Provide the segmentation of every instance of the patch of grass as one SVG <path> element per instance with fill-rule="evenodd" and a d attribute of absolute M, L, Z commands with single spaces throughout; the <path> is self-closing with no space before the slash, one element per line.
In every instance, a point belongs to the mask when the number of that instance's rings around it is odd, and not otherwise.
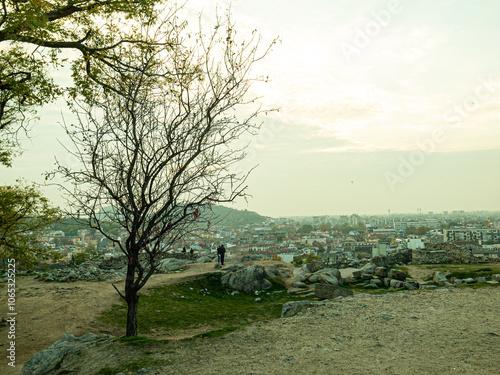
<path fill-rule="evenodd" d="M 229 333 L 237 330 L 241 328 L 239 327 L 233 326 L 229 326 L 221 329 L 213 330 L 208 332 L 193 336 L 193 338 L 207 338 L 218 337 L 223 336 Z"/>
<path fill-rule="evenodd" d="M 466 284 L 456 285 L 457 288 L 469 288 L 476 289 L 484 287 L 500 287 L 500 284 L 479 283 L 478 283 L 475 283 L 471 284 Z"/>
<path fill-rule="evenodd" d="M 141 356 L 140 359 L 136 359 L 123 363 L 116 367 L 105 367 L 99 370 L 95 375 L 115 375 L 119 373 L 125 373 L 129 372 L 133 373 L 141 369 L 149 367 L 159 367 L 165 364 L 167 362 L 145 356 Z"/>
<path fill-rule="evenodd" d="M 163 343 L 167 343 L 170 341 L 168 340 L 158 340 L 140 336 L 123 336 L 119 338 L 118 337 L 118 341 L 126 343 L 127 345 L 136 346 L 144 346 L 154 344 Z"/>
<path fill-rule="evenodd" d="M 147 294 L 141 295 L 139 300 L 138 317 L 138 331 L 142 334 L 149 334 L 153 328 L 157 332 L 167 333 L 172 330 L 196 328 L 204 326 L 211 327 L 215 330 L 222 330 L 251 322 L 276 318 L 280 317 L 283 303 L 292 300 L 302 300 L 306 298 L 288 294 L 284 285 L 281 280 L 271 279 L 272 288 L 258 294 L 262 301 L 256 302 L 256 295 L 252 293 L 233 293 L 232 289 L 221 283 L 222 273 L 211 273 L 186 283 L 170 285 L 149 289 Z M 127 306 L 124 300 L 102 314 L 99 320 L 105 323 L 120 327 L 125 327 Z"/>

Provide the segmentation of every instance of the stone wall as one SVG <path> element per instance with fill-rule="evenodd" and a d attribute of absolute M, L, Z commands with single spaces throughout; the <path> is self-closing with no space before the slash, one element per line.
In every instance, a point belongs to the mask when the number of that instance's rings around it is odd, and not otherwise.
<path fill-rule="evenodd" d="M 374 264 L 378 267 L 384 267 L 389 268 L 397 264 L 401 265 L 406 264 L 412 262 L 412 251 L 408 249 L 407 250 L 403 250 L 392 253 L 385 256 L 379 256 L 371 258 L 370 263 Z"/>
<path fill-rule="evenodd" d="M 415 264 L 431 264 L 448 263 L 452 264 L 461 263 L 477 263 L 481 260 L 474 256 L 470 250 L 451 243 L 425 243 L 425 249 L 418 249 L 412 250 L 412 262 Z"/>

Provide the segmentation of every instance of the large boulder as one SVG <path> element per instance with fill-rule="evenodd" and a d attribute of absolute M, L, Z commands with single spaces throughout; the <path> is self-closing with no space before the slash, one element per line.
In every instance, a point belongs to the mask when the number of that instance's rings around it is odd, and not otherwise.
<path fill-rule="evenodd" d="M 404 271 L 399 270 L 395 269 L 391 269 L 388 274 L 388 276 L 389 278 L 398 280 L 403 281 L 406 279 L 407 275 Z"/>
<path fill-rule="evenodd" d="M 335 277 L 339 280 L 341 279 L 341 274 L 338 268 L 325 268 L 316 272 L 316 274 L 328 273 Z"/>
<path fill-rule="evenodd" d="M 197 263 L 208 263 L 212 262 L 212 258 L 208 256 L 202 256 L 197 259 Z"/>
<path fill-rule="evenodd" d="M 316 297 L 323 299 L 332 299 L 339 296 L 348 296 L 353 295 L 352 291 L 341 287 L 337 285 L 326 284 L 322 283 L 315 284 L 315 289 L 314 293 Z"/>
<path fill-rule="evenodd" d="M 378 267 L 373 263 L 367 263 L 361 268 L 364 274 L 365 273 L 374 274 L 375 270 Z"/>
<path fill-rule="evenodd" d="M 382 279 L 388 277 L 388 272 L 387 268 L 383 267 L 376 267 L 374 272 L 375 276 L 376 276 Z"/>
<path fill-rule="evenodd" d="M 445 275 L 442 273 L 438 271 L 436 271 L 433 276 L 433 281 L 437 283 L 439 285 L 443 285 L 448 281 Z"/>
<path fill-rule="evenodd" d="M 165 272 L 174 271 L 186 265 L 187 264 L 191 263 L 191 261 L 184 259 L 169 258 L 165 258 L 159 262 L 158 271 L 161 272 Z"/>
<path fill-rule="evenodd" d="M 339 282 L 337 278 L 329 273 L 325 272 L 325 273 L 320 274 L 319 279 L 318 278 L 319 283 L 331 285 L 336 286 L 338 286 Z"/>
<path fill-rule="evenodd" d="M 64 358 L 70 353 L 95 343 L 96 341 L 113 337 L 106 335 L 97 335 L 89 333 L 77 338 L 71 334 L 67 334 L 61 339 L 57 341 L 46 350 L 37 353 L 29 360 L 25 363 L 21 371 L 20 375 L 47 375 L 56 374 Z"/>
<path fill-rule="evenodd" d="M 232 288 L 239 291 L 248 292 L 253 292 L 259 290 L 272 288 L 271 282 L 265 278 L 268 276 L 264 268 L 265 267 L 253 265 L 246 268 L 241 269 L 233 273 L 228 277 L 224 277 L 221 279 L 223 284 L 228 284 Z"/>

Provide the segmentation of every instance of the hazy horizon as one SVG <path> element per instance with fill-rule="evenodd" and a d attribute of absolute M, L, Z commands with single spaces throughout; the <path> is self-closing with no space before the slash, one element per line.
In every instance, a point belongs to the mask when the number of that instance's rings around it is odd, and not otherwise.
<path fill-rule="evenodd" d="M 262 117 L 263 124 L 260 134 L 252 140 L 243 169 L 259 165 L 247 179 L 249 199 L 237 201 L 233 208 L 250 210 L 271 217 L 342 215 L 377 215 L 404 213 L 456 211 L 500 211 L 500 173 L 500 51 L 496 48 L 500 27 L 500 2 L 484 1 L 479 4 L 468 1 L 378 1 L 316 0 L 305 2 L 296 0 L 248 1 L 232 1 L 232 19 L 243 36 L 248 30 L 257 29 L 262 35 L 264 44 L 277 36 L 281 39 L 270 55 L 257 66 L 256 73 L 268 75 L 271 82 L 255 86 L 254 90 L 266 108 L 280 107 L 280 111 Z M 71 164 L 71 159 L 57 141 L 64 142 L 65 135 L 59 124 L 62 120 L 61 113 L 69 117 L 64 101 L 60 100 L 39 110 L 40 121 L 32 126 L 31 139 L 24 142 L 25 154 L 14 159 L 13 168 L 1 167 L 0 184 L 12 184 L 19 177 L 42 183 L 41 173 L 51 170 L 55 156 Z M 193 14 L 202 10 L 208 23 L 216 7 L 201 0 L 192 0 L 187 3 Z M 56 189 L 44 188 L 47 196 L 57 205 L 64 204 Z M 56 78 L 64 79 L 61 71 Z"/>

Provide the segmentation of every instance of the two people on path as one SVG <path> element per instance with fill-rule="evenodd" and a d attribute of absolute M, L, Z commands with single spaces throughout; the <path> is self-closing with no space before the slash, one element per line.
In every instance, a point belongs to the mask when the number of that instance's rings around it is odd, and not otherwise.
<path fill-rule="evenodd" d="M 221 244 L 217 249 L 218 263 L 221 263 L 219 264 L 224 265 L 224 257 L 226 250 L 223 244 Z"/>

